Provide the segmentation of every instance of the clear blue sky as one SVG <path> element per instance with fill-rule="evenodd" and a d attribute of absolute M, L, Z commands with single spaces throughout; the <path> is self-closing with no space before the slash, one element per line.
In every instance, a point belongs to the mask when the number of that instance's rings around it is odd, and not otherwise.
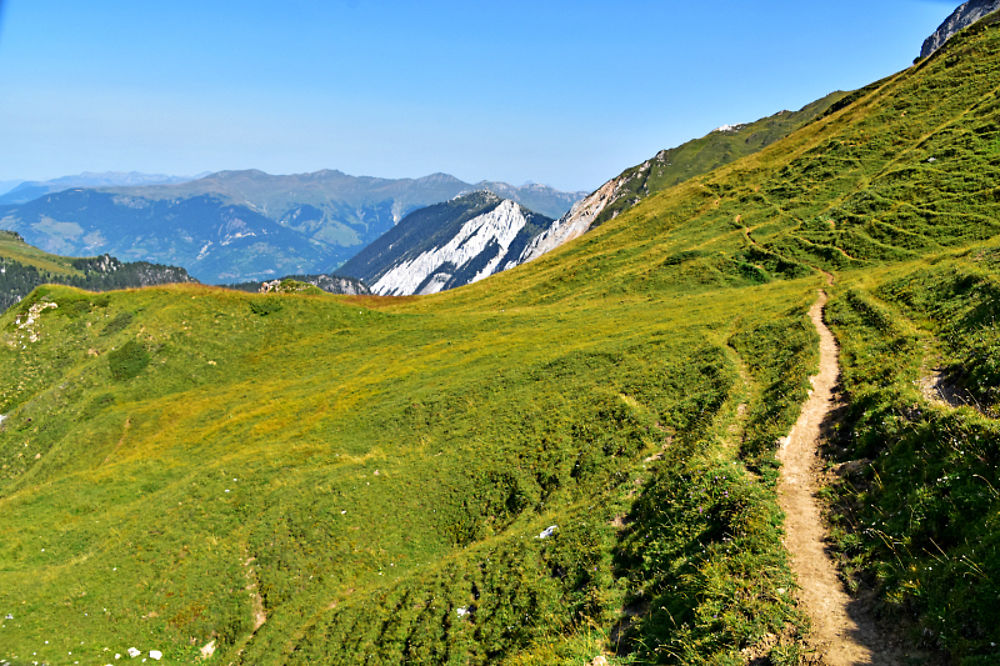
<path fill-rule="evenodd" d="M 335 168 L 354 174 L 400 177 L 443 171 L 467 180 L 539 181 L 564 189 L 593 189 L 628 166 L 726 123 L 747 121 L 803 105 L 836 89 L 853 89 L 909 66 L 923 41 L 960 2 L 956 0 L 718 0 L 714 2 L 633 0 L 466 0 L 314 0 L 4 0 L 0 40 L 0 180 L 41 179 L 85 171 L 130 170 L 184 175 L 224 169 L 257 168 L 276 174 Z"/>

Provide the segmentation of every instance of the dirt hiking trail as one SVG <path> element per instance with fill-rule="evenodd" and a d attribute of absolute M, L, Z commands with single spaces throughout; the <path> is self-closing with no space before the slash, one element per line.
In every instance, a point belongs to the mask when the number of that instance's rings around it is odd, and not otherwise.
<path fill-rule="evenodd" d="M 821 517 L 820 504 L 816 497 L 820 467 L 817 450 L 821 435 L 821 425 L 835 406 L 834 389 L 838 379 L 838 348 L 832 334 L 823 321 L 823 309 L 827 301 L 826 293 L 822 291 L 808 314 L 820 336 L 820 372 L 811 378 L 812 390 L 795 425 L 783 443 L 778 455 L 782 465 L 778 488 L 780 505 L 786 515 L 784 543 L 800 587 L 799 602 L 810 618 L 812 629 L 809 645 L 816 650 L 819 664 L 830 666 L 869 665 L 882 666 L 903 663 L 901 656 L 884 638 L 861 604 L 848 595 L 825 548 L 826 531 Z"/>

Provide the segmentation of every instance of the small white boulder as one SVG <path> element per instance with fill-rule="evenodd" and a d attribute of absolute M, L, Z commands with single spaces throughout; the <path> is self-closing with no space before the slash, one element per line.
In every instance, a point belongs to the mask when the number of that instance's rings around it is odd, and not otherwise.
<path fill-rule="evenodd" d="M 134 647 L 130 647 L 126 651 L 130 658 L 133 658 L 138 657 L 141 653 L 138 649 Z"/>
<path fill-rule="evenodd" d="M 161 651 L 153 649 L 155 650 L 149 650 L 149 657 L 154 660 L 160 660 L 163 656 Z"/>

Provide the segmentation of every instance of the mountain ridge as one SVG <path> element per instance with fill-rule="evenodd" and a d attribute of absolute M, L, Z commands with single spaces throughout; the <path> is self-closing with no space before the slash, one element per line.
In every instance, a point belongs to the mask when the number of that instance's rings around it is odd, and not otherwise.
<path fill-rule="evenodd" d="M 722 126 L 703 137 L 686 142 L 674 148 L 659 151 L 655 156 L 636 166 L 627 169 L 578 202 L 546 231 L 534 239 L 515 264 L 528 262 L 586 233 L 592 228 L 615 217 L 652 194 L 719 167 L 762 149 L 799 128 L 814 121 L 835 110 L 859 92 L 836 91 L 793 112 L 785 110 L 753 122 Z"/>
<path fill-rule="evenodd" d="M 329 273 L 396 224 L 407 213 L 475 189 L 472 185 L 443 173 L 413 179 L 391 179 L 353 176 L 333 170 L 275 177 L 259 170 L 218 172 L 196 180 L 167 185 L 131 187 L 75 188 L 46 195 L 23 204 L 0 206 L 0 225 L 14 229 L 40 248 L 59 254 L 87 254 L 106 251 L 128 260 L 152 260 L 184 266 L 202 281 L 225 284 L 250 279 L 273 279 L 282 275 Z M 505 186 L 511 193 L 523 192 L 525 199 L 567 209 L 577 194 L 559 192 L 545 186 L 527 185 L 519 188 Z"/>
<path fill-rule="evenodd" d="M 88 187 L 128 186 L 178 183 L 193 180 L 198 177 L 173 176 L 162 174 L 148 174 L 134 171 L 128 172 L 112 172 L 85 172 L 43 181 L 15 181 L 11 188 L 0 193 L 0 205 L 25 203 L 45 195 L 73 188 Z"/>
<path fill-rule="evenodd" d="M 11 231 L 0 230 L 0 311 L 4 311 L 19 302 L 37 287 L 47 283 L 63 284 L 95 291 L 104 291 L 176 283 L 190 283 L 195 281 L 183 268 L 154 264 L 147 262 L 123 262 L 107 254 L 95 257 L 65 257 L 48 254 L 28 245 L 20 235 Z"/>

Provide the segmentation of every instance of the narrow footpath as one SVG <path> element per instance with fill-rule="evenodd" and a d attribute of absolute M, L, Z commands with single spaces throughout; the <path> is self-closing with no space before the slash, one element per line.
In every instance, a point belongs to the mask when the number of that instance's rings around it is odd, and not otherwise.
<path fill-rule="evenodd" d="M 822 424 L 835 405 L 834 388 L 838 379 L 838 347 L 832 334 L 823 321 L 823 309 L 827 301 L 826 293 L 821 291 L 809 314 L 820 337 L 820 372 L 811 378 L 812 389 L 797 421 L 778 453 L 782 468 L 778 489 L 780 504 L 786 515 L 784 543 L 800 586 L 799 603 L 811 620 L 812 630 L 809 643 L 816 651 L 821 664 L 832 666 L 874 665 L 879 666 L 901 663 L 895 651 L 884 641 L 876 626 L 859 603 L 852 601 L 839 578 L 835 565 L 826 552 L 824 541 L 826 533 L 816 495 L 820 463 L 817 451 Z"/>

